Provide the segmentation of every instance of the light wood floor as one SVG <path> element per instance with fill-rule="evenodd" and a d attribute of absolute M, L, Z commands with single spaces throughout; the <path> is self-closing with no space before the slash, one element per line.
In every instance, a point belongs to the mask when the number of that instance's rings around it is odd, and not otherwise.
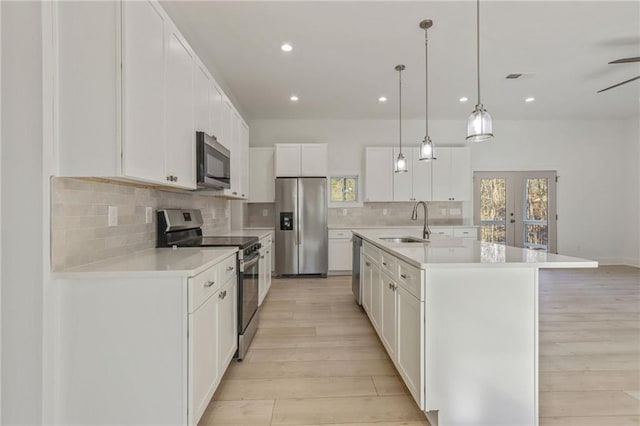
<path fill-rule="evenodd" d="M 333 277 L 326 279 L 297 279 L 275 280 L 262 309 L 259 330 L 244 363 L 233 362 L 199 425 L 338 425 L 415 426 L 428 424 L 403 385 L 366 317 L 355 304 L 352 297 L 350 277 Z M 640 425 L 640 270 L 626 267 L 602 267 L 596 270 L 564 270 L 542 271 L 540 281 L 540 425 L 592 426 Z"/>

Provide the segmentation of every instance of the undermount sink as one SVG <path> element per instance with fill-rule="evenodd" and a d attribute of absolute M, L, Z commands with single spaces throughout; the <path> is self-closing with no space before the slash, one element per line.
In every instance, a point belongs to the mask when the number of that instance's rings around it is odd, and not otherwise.
<path fill-rule="evenodd" d="M 380 239 L 387 242 L 394 243 L 427 243 L 428 241 L 419 238 L 413 237 L 381 237 Z"/>

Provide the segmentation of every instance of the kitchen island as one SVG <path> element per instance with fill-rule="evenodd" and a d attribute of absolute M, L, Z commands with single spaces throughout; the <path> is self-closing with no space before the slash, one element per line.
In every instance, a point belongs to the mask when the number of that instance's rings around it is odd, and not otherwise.
<path fill-rule="evenodd" d="M 542 268 L 597 268 L 597 262 L 571 257 L 460 238 L 436 237 L 427 242 L 392 242 L 374 231 L 354 231 L 362 239 L 361 280 L 362 304 L 390 357 L 421 410 L 425 412 L 433 425 L 448 426 L 471 425 L 504 425 L 514 426 L 538 424 L 538 271 Z"/>

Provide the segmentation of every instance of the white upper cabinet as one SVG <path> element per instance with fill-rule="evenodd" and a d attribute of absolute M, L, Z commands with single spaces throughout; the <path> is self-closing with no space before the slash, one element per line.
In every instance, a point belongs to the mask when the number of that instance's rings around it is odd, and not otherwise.
<path fill-rule="evenodd" d="M 195 121 L 195 130 L 204 132 L 209 135 L 213 135 L 213 94 L 211 89 L 213 86 L 212 80 L 206 68 L 197 59 L 194 71 L 194 99 Z"/>
<path fill-rule="evenodd" d="M 412 181 L 413 197 L 413 201 L 432 201 L 432 161 L 419 161 L 419 148 L 412 148 L 412 154 L 413 156 L 411 166 Z"/>
<path fill-rule="evenodd" d="M 154 182 L 167 182 L 164 167 L 165 114 L 164 108 L 165 104 L 165 59 L 166 19 L 153 3 L 145 2 L 123 2 L 123 37 L 122 71 L 123 99 L 122 172 L 123 176 Z M 61 149 L 64 149 L 65 139 L 60 139 Z M 79 78 L 88 78 L 89 76 L 78 75 Z M 89 73 L 88 68 L 81 73 Z"/>
<path fill-rule="evenodd" d="M 115 2 L 53 2 L 57 44 L 43 47 L 49 50 L 56 67 L 44 68 L 53 80 L 54 106 L 58 128 L 56 136 L 58 165 L 57 175 L 115 178 L 187 189 L 195 189 L 195 131 L 199 130 L 215 136 L 229 148 L 242 138 L 241 149 L 236 152 L 238 177 L 235 185 L 246 192 L 248 145 L 248 127 L 232 130 L 242 122 L 232 116 L 236 110 L 157 1 Z"/>
<path fill-rule="evenodd" d="M 301 176 L 308 177 L 327 177 L 327 144 L 276 144 L 275 163 L 275 177 L 297 177 Z"/>
<path fill-rule="evenodd" d="M 276 177 L 296 177 L 301 176 L 301 144 L 276 144 L 275 153 L 275 173 Z"/>
<path fill-rule="evenodd" d="M 328 157 L 327 148 L 327 144 L 301 144 L 301 155 L 300 159 L 301 165 L 301 176 L 314 177 L 327 177 L 327 155 Z"/>
<path fill-rule="evenodd" d="M 249 183 L 249 172 L 251 164 L 249 158 L 249 127 L 241 118 L 240 123 L 240 127 L 239 140 L 241 156 L 241 186 L 242 198 L 248 199 L 250 190 Z"/>
<path fill-rule="evenodd" d="M 250 190 L 249 202 L 258 203 L 271 203 L 275 202 L 275 193 L 274 156 L 275 148 L 250 147 L 249 156 L 249 192 Z"/>
<path fill-rule="evenodd" d="M 471 189 L 471 167 L 470 150 L 464 147 L 446 148 L 436 148 L 435 153 L 436 159 L 433 163 L 433 201 L 465 201 L 470 199 Z"/>
<path fill-rule="evenodd" d="M 413 158 L 414 150 L 405 148 L 403 151 L 408 167 L 408 172 L 396 173 L 392 171 L 393 185 L 393 201 L 413 201 L 413 179 L 414 165 Z M 399 148 L 394 148 L 391 160 L 392 167 L 393 167 L 393 163 L 400 153 Z"/>
<path fill-rule="evenodd" d="M 365 196 L 364 201 L 369 202 L 393 201 L 393 192 L 394 188 L 393 175 L 393 148 L 387 147 L 367 147 L 365 150 Z"/>
<path fill-rule="evenodd" d="M 166 113 L 165 168 L 168 176 L 167 180 L 171 180 L 177 185 L 195 189 L 195 146 L 193 86 L 194 64 L 193 54 L 183 38 L 175 28 L 169 28 L 165 72 L 166 78 Z"/>

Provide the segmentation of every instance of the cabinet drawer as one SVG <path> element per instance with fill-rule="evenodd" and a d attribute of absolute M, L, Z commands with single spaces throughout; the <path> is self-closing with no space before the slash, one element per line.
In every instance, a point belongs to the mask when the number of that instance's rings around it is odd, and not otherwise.
<path fill-rule="evenodd" d="M 348 230 L 329 230 L 329 234 L 328 235 L 329 239 L 343 239 L 348 238 L 349 240 L 352 236 L 352 232 Z"/>
<path fill-rule="evenodd" d="M 377 261 L 379 261 L 380 257 L 380 250 L 374 246 L 369 243 L 365 241 L 364 243 L 363 241 L 363 253 L 368 256 Z"/>
<path fill-rule="evenodd" d="M 262 247 L 266 247 L 272 244 L 273 240 L 273 236 L 271 234 L 267 236 L 262 238 L 260 241 L 260 242 L 262 245 Z"/>
<path fill-rule="evenodd" d="M 226 283 L 232 276 L 236 276 L 238 272 L 237 269 L 237 256 L 238 255 L 234 254 L 217 265 L 219 269 L 220 277 L 220 283 Z"/>
<path fill-rule="evenodd" d="M 199 274 L 189 279 L 188 284 L 189 313 L 193 313 L 205 300 L 219 289 L 221 282 L 219 274 L 220 269 L 218 264 Z"/>
<path fill-rule="evenodd" d="M 383 251 L 382 250 L 380 258 L 380 266 L 382 271 L 386 271 L 391 277 L 395 278 L 396 276 L 397 261 L 396 258 Z"/>
<path fill-rule="evenodd" d="M 432 234 L 437 235 L 454 236 L 453 229 L 451 228 L 442 228 L 440 229 L 432 229 Z"/>
<path fill-rule="evenodd" d="M 477 228 L 454 228 L 453 231 L 453 237 L 470 238 L 477 239 Z"/>
<path fill-rule="evenodd" d="M 414 267 L 401 261 L 398 261 L 398 284 L 420 300 L 422 300 L 421 293 L 421 270 Z"/>

